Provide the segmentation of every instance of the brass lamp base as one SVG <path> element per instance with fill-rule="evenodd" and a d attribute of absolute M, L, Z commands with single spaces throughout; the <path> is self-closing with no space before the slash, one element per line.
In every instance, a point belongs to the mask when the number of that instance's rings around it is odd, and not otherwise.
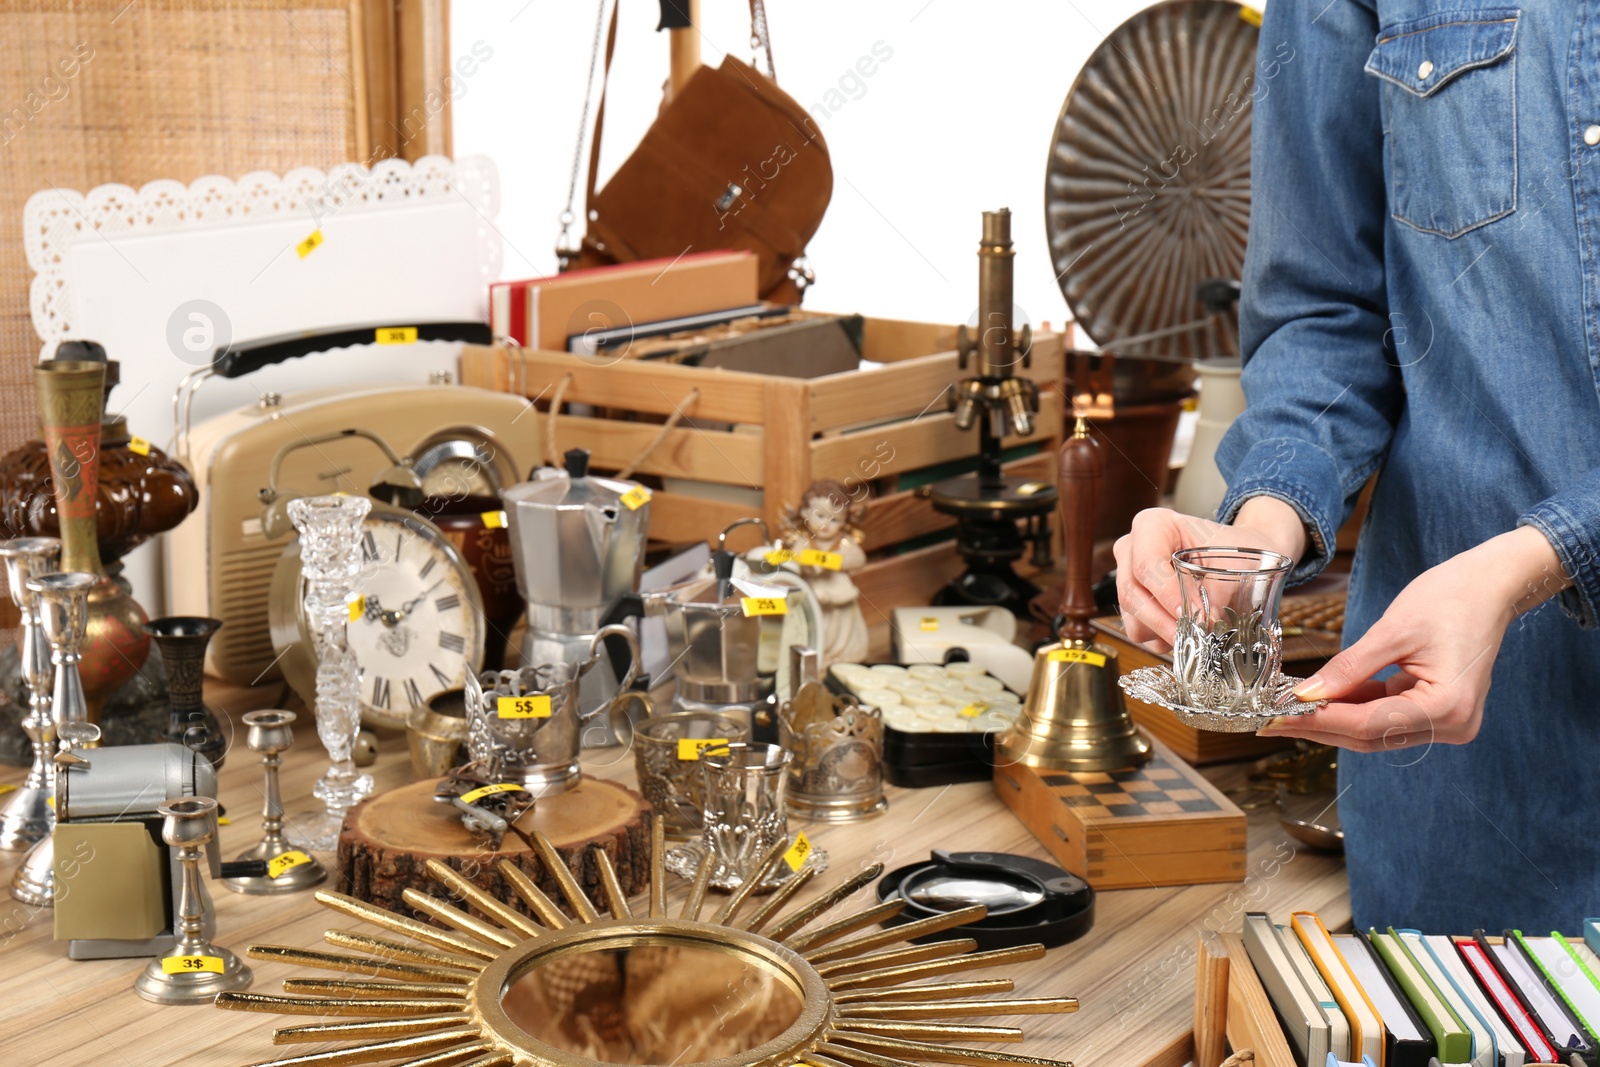
<path fill-rule="evenodd" d="M 1118 672 L 1116 650 L 1089 641 L 1064 639 L 1040 648 L 1036 653 L 1031 683 L 1024 707 L 1011 728 L 996 739 L 996 761 L 1055 771 L 1107 771 L 1140 766 L 1151 758 L 1152 747 L 1133 724 L 1116 683 Z"/>

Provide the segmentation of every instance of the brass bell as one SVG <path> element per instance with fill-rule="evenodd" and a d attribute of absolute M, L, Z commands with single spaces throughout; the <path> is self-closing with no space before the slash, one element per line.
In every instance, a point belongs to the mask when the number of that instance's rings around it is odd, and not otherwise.
<path fill-rule="evenodd" d="M 1089 641 L 1064 637 L 1037 650 L 1027 699 L 1013 726 L 997 739 L 997 761 L 1053 771 L 1106 771 L 1140 766 L 1151 758 L 1152 748 L 1132 722 L 1116 682 L 1118 671 L 1116 651 Z"/>
<path fill-rule="evenodd" d="M 1066 585 L 1057 630 L 1060 639 L 1037 650 L 1025 705 L 1010 729 L 997 738 L 996 762 L 1054 771 L 1107 771 L 1140 766 L 1151 758 L 1152 748 L 1132 722 L 1116 682 L 1118 671 L 1116 650 L 1094 643 L 1091 620 L 1096 613 L 1091 580 L 1094 525 L 1104 461 L 1083 417 L 1078 418 L 1073 435 L 1062 445 L 1060 459 L 1060 494 L 1065 550 Z"/>

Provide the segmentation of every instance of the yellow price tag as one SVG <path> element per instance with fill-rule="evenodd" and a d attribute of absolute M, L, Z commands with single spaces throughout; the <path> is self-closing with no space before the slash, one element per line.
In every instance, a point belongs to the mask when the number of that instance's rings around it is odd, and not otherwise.
<path fill-rule="evenodd" d="M 1255 27 L 1261 27 L 1263 19 L 1262 13 L 1254 8 L 1247 6 L 1241 6 L 1239 13 L 1240 18 Z"/>
<path fill-rule="evenodd" d="M 130 438 L 127 446 L 130 451 L 141 456 L 149 456 L 152 447 L 151 442 L 136 436 Z"/>
<path fill-rule="evenodd" d="M 48 796 L 46 799 L 46 804 L 51 810 L 55 809 L 55 796 Z"/>
<path fill-rule="evenodd" d="M 299 258 L 304 259 L 323 243 L 323 236 L 320 228 L 313 232 L 296 245 L 296 250 Z"/>
<path fill-rule="evenodd" d="M 165 974 L 209 973 L 224 974 L 223 959 L 215 956 L 177 956 L 162 958 L 162 969 Z"/>
<path fill-rule="evenodd" d="M 552 715 L 551 697 L 547 695 L 532 695 L 520 697 L 500 697 L 497 701 L 497 716 L 501 719 L 515 719 L 548 718 Z"/>
<path fill-rule="evenodd" d="M 799 871 L 811 853 L 812 846 L 805 834 L 801 831 L 793 844 L 784 854 L 784 860 L 793 871 Z"/>
<path fill-rule="evenodd" d="M 311 859 L 304 851 L 292 850 L 281 854 L 268 861 L 268 874 L 269 878 L 275 879 L 293 868 L 310 863 Z"/>
<path fill-rule="evenodd" d="M 775 549 L 765 554 L 764 559 L 770 565 L 777 566 L 795 559 L 795 553 L 787 549 Z"/>
<path fill-rule="evenodd" d="M 513 783 L 498 783 L 476 788 L 465 793 L 459 798 L 465 803 L 470 804 L 485 797 L 502 793 L 522 790 L 523 786 Z"/>
<path fill-rule="evenodd" d="M 939 628 L 939 622 L 937 617 L 923 617 L 920 621 L 920 630 L 923 632 L 936 632 Z"/>
<path fill-rule="evenodd" d="M 217 820 L 219 826 L 229 826 L 233 824 L 230 818 L 225 816 L 219 816 Z"/>
<path fill-rule="evenodd" d="M 488 529 L 496 529 L 505 528 L 507 523 L 506 511 L 501 510 L 483 512 L 481 517 L 484 527 Z"/>
<path fill-rule="evenodd" d="M 809 549 L 800 552 L 798 558 L 801 565 L 832 570 L 842 570 L 843 558 L 841 554 L 813 549 Z"/>
<path fill-rule="evenodd" d="M 365 613 L 365 601 L 364 594 L 356 597 L 348 602 L 348 621 L 353 622 L 358 621 Z"/>
<path fill-rule="evenodd" d="M 1096 667 L 1103 667 L 1106 662 L 1106 655 L 1088 650 L 1067 648 L 1069 649 L 1053 649 L 1047 654 L 1047 659 L 1052 662 L 1077 663 L 1083 663 Z"/>
<path fill-rule="evenodd" d="M 977 717 L 990 708 L 988 704 L 984 702 L 975 702 L 967 705 L 960 710 L 958 714 L 962 717 L 970 719 Z"/>
<path fill-rule="evenodd" d="M 652 496 L 651 491 L 641 485 L 637 485 L 620 498 L 622 504 L 631 511 L 636 510 L 650 501 Z"/>
<path fill-rule="evenodd" d="M 730 739 L 724 738 L 679 738 L 677 744 L 677 758 L 681 761 L 698 761 L 702 752 L 706 749 L 727 745 Z"/>
<path fill-rule="evenodd" d="M 399 326 L 397 327 L 383 327 L 375 329 L 375 343 L 380 345 L 389 344 L 408 344 L 415 343 L 418 339 L 418 329 L 413 326 Z"/>
<path fill-rule="evenodd" d="M 744 616 L 749 617 L 783 615 L 787 614 L 786 598 L 756 597 L 742 597 L 741 603 Z"/>
<path fill-rule="evenodd" d="M 1024 484 L 1017 489 L 1019 495 L 1030 496 L 1047 489 L 1050 488 L 1050 484 L 1045 482 L 1030 482 Z"/>

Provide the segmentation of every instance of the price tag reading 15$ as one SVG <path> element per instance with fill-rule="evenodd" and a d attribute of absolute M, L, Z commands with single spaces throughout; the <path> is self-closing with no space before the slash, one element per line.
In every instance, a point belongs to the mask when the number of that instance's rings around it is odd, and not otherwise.
<path fill-rule="evenodd" d="M 1106 655 L 1085 649 L 1067 648 L 1059 648 L 1048 651 L 1047 658 L 1049 662 L 1083 663 L 1093 667 L 1103 667 L 1106 662 Z"/>
<path fill-rule="evenodd" d="M 533 695 L 520 697 L 500 697 L 497 701 L 497 717 L 501 719 L 519 719 L 548 718 L 552 716 L 551 699 L 550 695 Z"/>
<path fill-rule="evenodd" d="M 743 615 L 747 617 L 782 615 L 787 615 L 787 608 L 786 597 L 742 597 L 741 602 Z"/>
<path fill-rule="evenodd" d="M 223 960 L 216 956 L 177 956 L 162 958 L 162 969 L 165 974 L 209 973 L 224 974 Z"/>

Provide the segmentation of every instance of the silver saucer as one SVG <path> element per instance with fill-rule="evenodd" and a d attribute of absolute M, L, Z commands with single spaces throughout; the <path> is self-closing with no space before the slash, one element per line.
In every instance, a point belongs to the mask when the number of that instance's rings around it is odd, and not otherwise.
<path fill-rule="evenodd" d="M 691 880 L 695 877 L 705 853 L 703 840 L 695 839 L 671 849 L 665 857 L 664 866 L 674 873 Z M 756 889 L 757 894 L 771 892 L 800 871 L 810 869 L 820 874 L 828 868 L 828 856 L 825 850 L 813 845 L 805 861 L 798 870 L 791 869 L 787 863 L 780 861 L 773 872 Z M 719 864 L 709 883 L 711 887 L 722 891 L 731 892 L 742 886 L 743 879 L 725 864 Z"/>
<path fill-rule="evenodd" d="M 1271 690 L 1271 705 L 1260 711 L 1234 711 L 1194 707 L 1182 703 L 1177 679 L 1166 667 L 1152 666 L 1138 669 L 1118 679 L 1119 685 L 1129 697 L 1171 710 L 1185 725 L 1214 732 L 1255 732 L 1276 717 L 1304 715 L 1326 706 L 1326 700 L 1302 701 L 1293 696 L 1293 690 L 1302 679 L 1281 675 Z"/>

